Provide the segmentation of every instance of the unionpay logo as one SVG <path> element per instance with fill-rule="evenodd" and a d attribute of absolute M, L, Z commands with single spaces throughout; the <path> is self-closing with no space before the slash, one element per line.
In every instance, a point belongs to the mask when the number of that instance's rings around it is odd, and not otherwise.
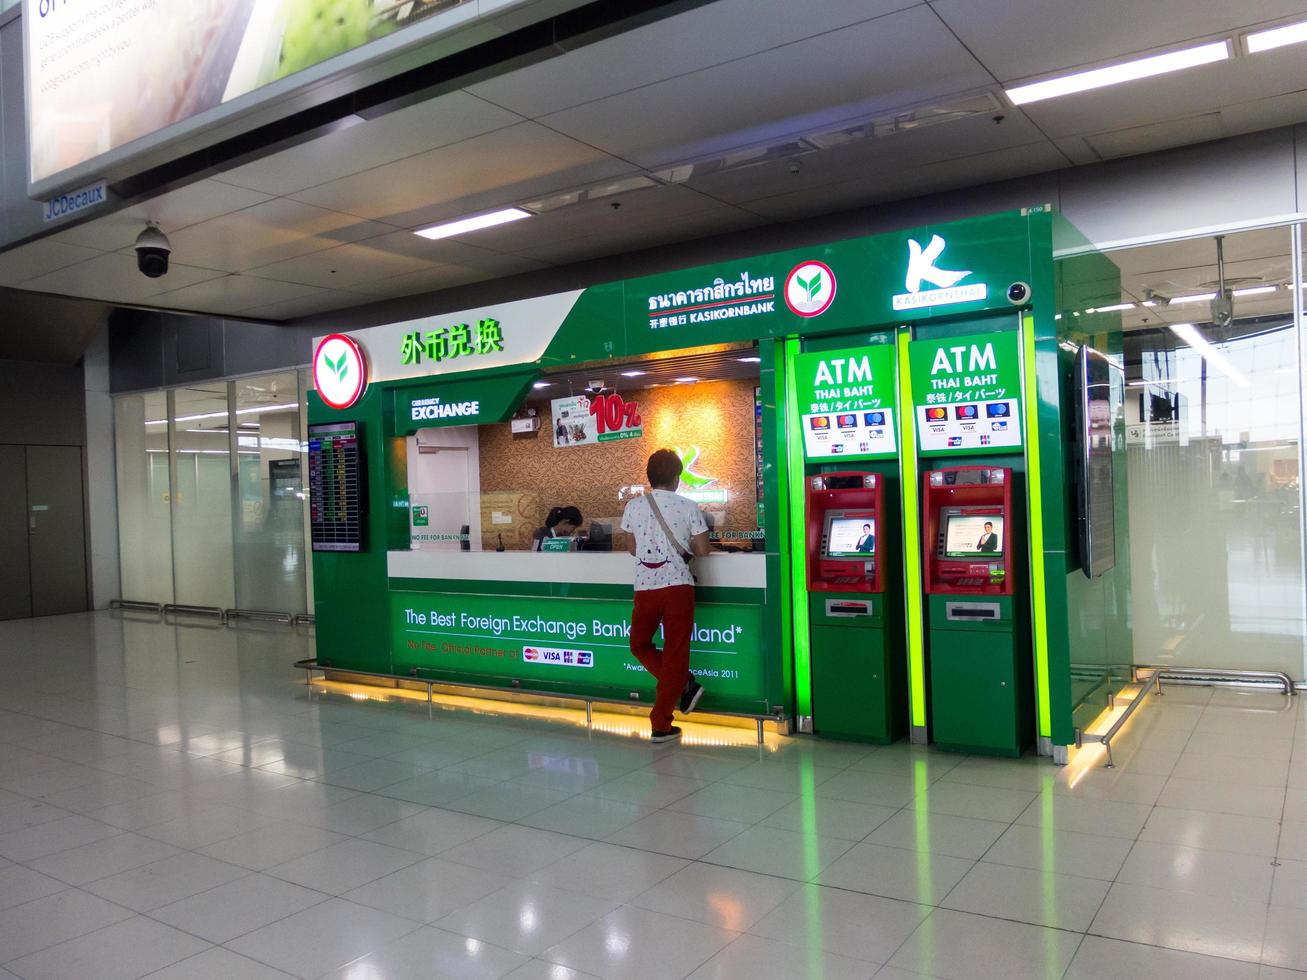
<path fill-rule="evenodd" d="M 789 310 L 802 317 L 809 318 L 821 315 L 831 306 L 836 294 L 837 283 L 833 271 L 825 263 L 810 261 L 799 264 L 789 274 L 785 282 L 784 299 Z"/>
<path fill-rule="evenodd" d="M 941 269 L 939 263 L 948 244 L 942 236 L 934 235 L 925 247 L 915 239 L 908 239 L 908 261 L 905 283 L 906 293 L 893 296 L 893 309 L 907 310 L 985 300 L 989 294 L 985 283 L 962 284 L 964 280 L 972 275 L 972 270 Z M 923 290 L 923 284 L 928 284 L 937 288 Z"/>
<path fill-rule="evenodd" d="M 341 410 L 353 406 L 362 395 L 366 385 L 367 377 L 366 359 L 359 344 L 351 338 L 342 334 L 332 334 L 323 339 L 316 349 L 313 361 L 313 374 L 315 387 L 322 401 L 333 409 Z"/>

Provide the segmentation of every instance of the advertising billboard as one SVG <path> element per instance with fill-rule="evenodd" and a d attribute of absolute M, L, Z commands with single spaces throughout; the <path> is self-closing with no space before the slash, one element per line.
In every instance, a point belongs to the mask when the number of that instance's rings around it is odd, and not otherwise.
<path fill-rule="evenodd" d="M 97 160 L 141 140 L 399 32 L 412 31 L 414 41 L 462 24 L 474 17 L 478 6 L 473 0 L 24 0 L 30 169 L 29 184 L 40 191 L 52 187 L 55 178 Z M 332 65 L 343 68 L 375 53 Z M 301 77 L 305 83 L 325 74 Z"/>

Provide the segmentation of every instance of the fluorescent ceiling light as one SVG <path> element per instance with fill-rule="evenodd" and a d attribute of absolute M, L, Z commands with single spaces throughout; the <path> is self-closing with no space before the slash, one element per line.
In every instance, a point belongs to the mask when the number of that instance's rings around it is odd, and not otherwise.
<path fill-rule="evenodd" d="M 761 359 L 759 356 L 746 356 L 737 359 L 741 363 L 760 363 Z"/>
<path fill-rule="evenodd" d="M 647 372 L 640 370 L 630 370 L 621 372 L 621 376 L 631 378 L 644 376 Z"/>
<path fill-rule="evenodd" d="M 1060 96 L 1082 92 L 1225 60 L 1230 57 L 1229 41 L 1221 41 L 1142 58 L 1118 64 L 1006 89 L 1005 94 L 1018 106 Z"/>
<path fill-rule="evenodd" d="M 1266 294 L 1278 291 L 1278 285 L 1272 284 L 1259 286 L 1243 288 L 1234 290 L 1232 295 L 1235 297 L 1240 297 Z"/>
<path fill-rule="evenodd" d="M 520 208 L 512 207 L 489 213 L 439 224 L 415 231 L 416 235 L 432 240 L 442 239 L 472 232 L 533 216 L 530 212 Z"/>
<path fill-rule="evenodd" d="M 1248 378 L 1238 371 L 1228 359 L 1197 331 L 1193 323 L 1170 324 L 1172 332 L 1191 347 L 1201 357 L 1241 388 L 1251 387 Z"/>
<path fill-rule="evenodd" d="M 1150 300 L 1146 300 L 1138 304 L 1142 307 L 1149 308 L 1153 308 L 1157 306 L 1157 302 Z"/>
<path fill-rule="evenodd" d="M 1100 307 L 1085 311 L 1092 313 L 1105 313 L 1116 312 L 1133 309 L 1135 308 L 1135 304 L 1132 302 Z"/>
<path fill-rule="evenodd" d="M 680 377 L 673 380 L 679 383 L 694 383 L 700 379 L 696 377 Z"/>
<path fill-rule="evenodd" d="M 1307 41 L 1307 21 L 1282 27 L 1250 34 L 1246 38 L 1247 49 L 1250 54 L 1254 54 L 1297 43 Z"/>
<path fill-rule="evenodd" d="M 533 389 L 541 389 L 549 387 L 553 384 L 551 383 L 542 381 L 538 381 L 533 384 Z"/>
<path fill-rule="evenodd" d="M 1216 298 L 1216 292 L 1211 292 L 1207 293 L 1195 294 L 1174 297 L 1169 301 L 1169 305 L 1180 305 L 1198 302 L 1207 302 Z"/>

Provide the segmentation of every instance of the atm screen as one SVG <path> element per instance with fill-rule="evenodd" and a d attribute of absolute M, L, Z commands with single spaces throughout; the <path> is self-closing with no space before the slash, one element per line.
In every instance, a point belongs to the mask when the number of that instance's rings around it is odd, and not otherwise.
<path fill-rule="evenodd" d="M 1004 517 L 996 515 L 986 516 L 964 516 L 955 514 L 948 516 L 945 534 L 945 556 L 949 558 L 979 558 L 1002 555 L 1004 549 Z"/>
<path fill-rule="evenodd" d="M 827 544 L 825 557 L 833 559 L 867 557 L 875 554 L 876 546 L 875 517 L 829 517 L 827 523 Z"/>

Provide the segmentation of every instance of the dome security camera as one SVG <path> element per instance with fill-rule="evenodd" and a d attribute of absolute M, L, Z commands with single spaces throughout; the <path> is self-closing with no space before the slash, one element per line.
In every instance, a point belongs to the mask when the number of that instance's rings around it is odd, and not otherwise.
<path fill-rule="evenodd" d="M 1029 302 L 1032 292 L 1030 285 L 1024 282 L 1017 281 L 1011 284 L 1007 289 L 1006 294 L 1008 301 L 1014 305 L 1020 306 Z"/>
<path fill-rule="evenodd" d="M 154 279 L 166 275 L 168 271 L 171 246 L 167 237 L 157 226 L 149 225 L 138 237 L 135 243 L 138 269 L 144 276 Z"/>

